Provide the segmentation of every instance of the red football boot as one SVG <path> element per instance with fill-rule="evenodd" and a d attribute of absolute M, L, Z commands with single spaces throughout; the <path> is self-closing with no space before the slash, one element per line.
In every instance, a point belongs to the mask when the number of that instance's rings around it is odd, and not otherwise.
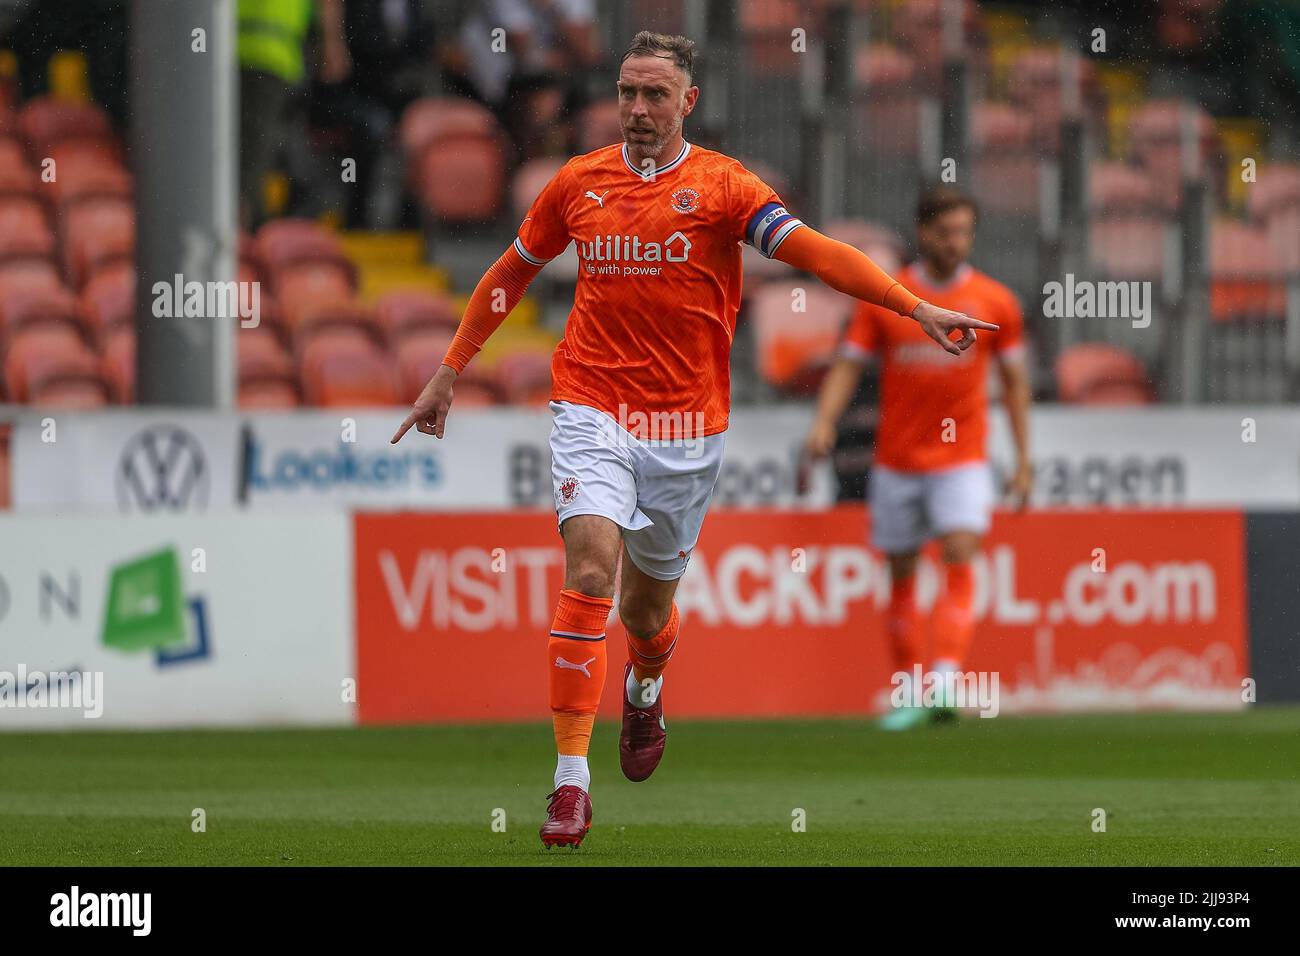
<path fill-rule="evenodd" d="M 632 669 L 632 663 L 625 664 L 622 726 L 619 742 L 620 765 L 626 778 L 634 782 L 642 781 L 651 776 L 662 758 L 666 739 L 666 730 L 663 719 L 662 692 L 651 707 L 637 708 L 628 702 L 625 689 L 628 676 Z"/>
<path fill-rule="evenodd" d="M 556 845 L 579 846 L 591 826 L 592 814 L 592 803 L 586 791 L 576 785 L 564 785 L 549 794 L 548 818 L 539 831 L 543 844 L 548 848 Z"/>

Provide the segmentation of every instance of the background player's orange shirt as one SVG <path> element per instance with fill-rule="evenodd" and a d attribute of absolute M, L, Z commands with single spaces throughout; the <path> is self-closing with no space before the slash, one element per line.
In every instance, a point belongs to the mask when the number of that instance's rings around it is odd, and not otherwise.
<path fill-rule="evenodd" d="M 854 312 L 840 347 L 841 353 L 859 359 L 880 357 L 880 406 L 875 461 L 890 468 L 907 471 L 934 471 L 986 458 L 987 409 L 987 382 L 990 356 L 1012 360 L 1023 351 L 1023 316 L 1015 295 L 998 281 L 964 264 L 950 282 L 935 286 L 913 263 L 900 272 L 899 281 L 930 303 L 1001 326 L 998 332 L 978 331 L 976 343 L 959 356 L 950 354 L 928 337 L 917 322 L 864 302 Z"/>
<path fill-rule="evenodd" d="M 678 156 L 661 162 L 651 179 L 634 167 L 621 143 L 570 159 L 538 196 L 519 230 L 514 248 L 528 261 L 541 264 L 560 254 L 572 240 L 577 242 L 579 269 L 574 305 L 552 361 L 553 399 L 599 408 L 623 422 L 665 412 L 695 435 L 717 433 L 727 428 L 730 394 L 729 357 L 741 295 L 741 241 L 748 241 L 769 259 L 784 238 L 800 226 L 773 190 L 731 157 L 684 142 Z"/>

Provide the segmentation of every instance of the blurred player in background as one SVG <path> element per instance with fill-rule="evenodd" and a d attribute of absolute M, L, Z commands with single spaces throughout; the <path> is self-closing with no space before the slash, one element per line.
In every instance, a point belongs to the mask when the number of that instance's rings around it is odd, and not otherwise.
<path fill-rule="evenodd" d="M 873 545 L 887 554 L 892 579 L 888 626 L 895 671 L 909 690 L 916 664 L 925 667 L 928 635 L 930 669 L 939 674 L 962 671 L 973 639 L 973 558 L 989 525 L 994 493 L 991 468 L 986 458 L 987 408 L 986 388 L 990 359 L 995 357 L 1018 457 L 1008 490 L 1020 508 L 1025 507 L 1033 483 L 1028 444 L 1029 384 L 1024 357 L 1022 308 L 1010 290 L 968 264 L 976 227 L 976 206 L 969 197 L 950 187 L 936 187 L 920 196 L 916 220 L 919 261 L 902 269 L 899 280 L 932 303 L 997 324 L 998 331 L 982 339 L 980 348 L 953 354 L 935 349 L 918 326 L 870 303 L 860 304 L 850 320 L 836 360 L 823 383 L 806 448 L 809 459 L 824 457 L 834 447 L 837 423 L 851 400 L 867 360 L 880 359 L 880 410 L 875 456 L 868 486 Z M 921 547 L 929 540 L 938 540 L 944 564 L 942 588 L 928 621 L 922 619 L 915 605 L 915 569 Z M 946 699 L 935 711 L 912 705 L 893 708 L 880 719 L 884 728 L 899 731 L 923 723 L 931 713 L 942 719 L 956 715 Z"/>
<path fill-rule="evenodd" d="M 741 292 L 741 242 L 817 276 L 835 289 L 892 311 L 934 350 L 959 354 L 974 342 L 976 330 L 997 327 L 923 302 L 856 249 L 816 232 L 788 212 L 778 194 L 734 159 L 683 140 L 683 121 L 694 110 L 700 90 L 692 85 L 693 42 L 642 31 L 624 56 L 617 85 L 624 141 L 569 160 L 536 198 L 513 243 L 477 285 L 448 354 L 392 440 L 412 428 L 442 438 L 455 378 L 514 307 L 541 268 L 576 240 L 580 259 L 574 306 L 553 359 L 551 451 L 557 515 L 565 550 L 565 574 L 546 653 L 558 759 L 547 819 L 540 832 L 544 845 L 579 845 L 591 824 L 587 752 L 607 669 L 605 631 L 617 580 L 620 618 L 628 635 L 619 762 L 628 780 L 645 780 L 659 763 L 664 747 L 662 677 L 677 644 L 679 615 L 673 596 L 699 534 L 720 468 L 730 403 L 730 353 Z"/>

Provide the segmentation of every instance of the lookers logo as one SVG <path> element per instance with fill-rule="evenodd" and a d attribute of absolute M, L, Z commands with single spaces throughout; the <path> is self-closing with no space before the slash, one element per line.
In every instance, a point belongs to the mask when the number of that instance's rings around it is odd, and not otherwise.
<path fill-rule="evenodd" d="M 688 261 L 692 242 L 680 231 L 676 231 L 662 242 L 646 241 L 635 235 L 604 235 L 578 244 L 579 254 L 588 272 L 594 274 L 607 274 L 620 272 L 624 275 L 646 274 L 658 275 L 662 268 L 655 263 Z M 618 266 L 613 263 L 634 263 L 638 264 Z M 602 266 L 597 263 L 609 263 Z"/>
<path fill-rule="evenodd" d="M 359 448 L 354 444 L 341 441 L 333 446 L 324 445 L 307 448 L 283 447 L 269 449 L 252 429 L 245 431 L 244 446 L 245 464 L 240 498 L 245 501 L 250 494 L 278 492 L 329 492 L 337 490 L 368 490 L 379 491 L 404 488 L 432 488 L 442 484 L 443 476 L 438 457 L 433 452 Z"/>

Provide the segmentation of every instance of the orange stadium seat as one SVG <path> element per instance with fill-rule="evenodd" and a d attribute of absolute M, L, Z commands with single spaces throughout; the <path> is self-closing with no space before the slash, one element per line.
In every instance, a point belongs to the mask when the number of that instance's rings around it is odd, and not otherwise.
<path fill-rule="evenodd" d="M 75 331 L 79 337 L 89 338 L 84 317 L 75 296 L 65 288 L 38 285 L 26 286 L 18 285 L 0 290 L 0 325 L 5 335 L 11 337 L 24 328 L 41 325 L 64 325 Z"/>
<path fill-rule="evenodd" d="M 284 380 L 258 379 L 239 383 L 237 400 L 239 409 L 249 411 L 297 408 L 301 403 L 298 389 L 293 382 Z"/>
<path fill-rule="evenodd" d="M 459 312 L 454 302 L 448 298 L 431 293 L 413 290 L 397 290 L 385 294 L 377 301 L 375 309 L 378 322 L 387 337 L 392 341 L 411 332 L 428 328 L 454 330 L 459 326 Z"/>
<path fill-rule="evenodd" d="M 134 403 L 136 338 L 134 328 L 130 325 L 117 324 L 105 333 L 100 372 L 108 387 L 111 400 L 116 404 L 128 405 Z"/>
<path fill-rule="evenodd" d="M 400 124 L 398 137 L 409 168 L 427 147 L 443 139 L 465 136 L 493 137 L 499 134 L 500 127 L 495 115 L 483 105 L 471 99 L 451 96 L 422 98 L 413 102 L 404 111 Z"/>
<path fill-rule="evenodd" d="M 1102 278 L 1116 280 L 1155 280 L 1164 275 L 1166 252 L 1166 238 L 1169 222 L 1163 218 L 1136 214 L 1121 214 L 1096 219 L 1090 224 L 1088 232 L 1089 252 L 1092 267 L 1100 271 Z"/>
<path fill-rule="evenodd" d="M 51 197 L 57 206 L 102 197 L 115 198 L 130 202 L 133 195 L 133 183 L 131 175 L 121 164 L 114 144 L 96 140 L 71 140 L 52 147 L 49 156 L 55 161 L 54 171 L 56 178 L 49 184 Z"/>
<path fill-rule="evenodd" d="M 1184 118 L 1183 103 L 1179 100 L 1150 100 L 1134 110 L 1129 118 L 1129 135 L 1134 153 L 1153 177 L 1166 203 L 1176 207 L 1180 203 L 1183 178 L 1182 146 Z M 1217 133 L 1212 116 L 1196 107 L 1189 114 L 1198 138 L 1201 167 L 1205 169 L 1214 154 Z"/>
<path fill-rule="evenodd" d="M 886 226 L 856 219 L 840 219 L 829 221 L 821 231 L 828 236 L 852 246 L 870 257 L 887 272 L 894 272 L 902 265 L 905 251 L 905 242 L 898 233 Z"/>
<path fill-rule="evenodd" d="M 47 386 L 56 381 L 66 378 L 99 378 L 96 359 L 76 332 L 68 325 L 39 325 L 19 330 L 10 339 L 5 353 L 4 366 L 7 396 L 11 402 L 28 403 L 36 386 Z"/>
<path fill-rule="evenodd" d="M 515 174 L 511 186 L 511 208 L 515 219 L 522 220 L 533 203 L 546 185 L 567 161 L 561 157 L 540 157 L 524 163 Z"/>
<path fill-rule="evenodd" d="M 350 299 L 354 293 L 352 274 L 342 264 L 335 262 L 301 262 L 284 267 L 277 276 L 275 298 L 285 325 L 291 330 L 295 328 L 305 310 L 309 310 L 316 304 L 330 304 Z"/>
<path fill-rule="evenodd" d="M 105 197 L 75 204 L 66 208 L 60 224 L 64 267 L 70 283 L 77 289 L 82 288 L 93 272 L 108 265 L 132 260 L 134 254 L 135 236 L 134 210 L 130 204 L 122 199 Z"/>
<path fill-rule="evenodd" d="M 457 223 L 487 220 L 495 216 L 500 207 L 506 180 L 506 152 L 503 144 L 498 137 L 461 136 L 440 139 L 421 152 L 416 165 L 416 193 L 427 213 L 436 220 Z"/>
<path fill-rule="evenodd" d="M 852 312 L 854 300 L 819 284 L 775 281 L 762 287 L 752 298 L 750 318 L 756 347 L 760 374 L 775 387 L 789 393 L 803 393 L 816 387 L 830 363 L 841 332 Z M 803 289 L 805 311 L 800 313 L 793 311 L 796 289 Z"/>
<path fill-rule="evenodd" d="M 1055 363 L 1058 397 L 1061 402 L 1084 404 L 1145 404 L 1153 399 L 1144 366 L 1134 357 L 1116 346 L 1102 343 L 1082 343 L 1065 349 L 1057 358 Z"/>
<path fill-rule="evenodd" d="M 96 271 L 83 288 L 79 298 L 82 313 L 88 328 L 97 341 L 102 341 L 105 335 L 120 325 L 130 325 L 134 322 L 136 276 L 133 263 L 126 261 L 118 261 Z"/>
<path fill-rule="evenodd" d="M 1300 205 L 1300 165 L 1276 164 L 1269 163 L 1258 169 L 1257 180 L 1247 193 L 1247 204 L 1250 215 L 1258 221 L 1264 221 L 1279 210 L 1289 206 Z"/>
<path fill-rule="evenodd" d="M 12 196 L 0 196 L 0 260 L 15 258 L 39 257 L 54 260 L 56 249 L 55 237 L 47 221 L 43 207 L 35 198 Z"/>
<path fill-rule="evenodd" d="M 18 140 L 0 135 L 0 196 L 22 196 L 33 197 L 37 195 L 39 179 L 37 172 L 29 165 L 24 149 Z"/>
<path fill-rule="evenodd" d="M 389 355 L 361 339 L 348 344 L 346 339 L 318 337 L 306 345 L 301 362 L 303 391 L 306 404 L 322 407 L 378 406 L 397 405 L 400 401 L 395 365 Z"/>
<path fill-rule="evenodd" d="M 1262 228 L 1229 221 L 1220 221 L 1213 224 L 1210 237 L 1211 313 L 1216 320 L 1226 321 L 1247 317 L 1284 318 L 1286 309 L 1285 275 L 1267 232 Z"/>
<path fill-rule="evenodd" d="M 282 219 L 269 222 L 259 231 L 256 240 L 256 264 L 263 277 L 278 283 L 282 270 L 304 263 L 329 263 L 338 265 L 350 274 L 349 284 L 355 289 L 355 269 L 337 236 L 315 221 L 302 219 Z"/>
<path fill-rule="evenodd" d="M 549 351 L 535 350 L 522 350 L 505 354 L 498 361 L 494 369 L 496 378 L 504 389 L 506 401 L 512 404 L 542 406 L 548 404 L 552 386 L 551 369 L 551 355 Z"/>
<path fill-rule="evenodd" d="M 112 138 L 114 134 L 108 114 L 95 104 L 40 96 L 27 101 L 19 112 L 19 128 L 23 138 L 33 152 L 46 155 L 53 144 L 62 140 L 86 137 Z"/>
<path fill-rule="evenodd" d="M 427 328 L 411 332 L 396 343 L 395 351 L 402 401 L 414 401 L 440 365 L 454 336 L 454 330 L 443 328 Z M 455 385 L 456 400 L 459 404 L 461 384 L 459 379 Z M 475 367 L 472 363 L 465 371 Z"/>
<path fill-rule="evenodd" d="M 381 347 L 385 344 L 385 335 L 378 321 L 374 308 L 354 297 L 332 300 L 314 300 L 300 304 L 297 308 L 292 332 L 294 339 L 300 346 L 313 336 L 342 327 L 358 330 Z"/>
<path fill-rule="evenodd" d="M 1140 167 L 1125 163 L 1100 161 L 1090 164 L 1088 171 L 1089 206 L 1096 213 L 1173 212 L 1168 199 L 1148 172 Z"/>
<path fill-rule="evenodd" d="M 623 140 L 618 98 L 611 97 L 592 102 L 580 113 L 577 123 L 578 154 L 583 154 Z"/>

